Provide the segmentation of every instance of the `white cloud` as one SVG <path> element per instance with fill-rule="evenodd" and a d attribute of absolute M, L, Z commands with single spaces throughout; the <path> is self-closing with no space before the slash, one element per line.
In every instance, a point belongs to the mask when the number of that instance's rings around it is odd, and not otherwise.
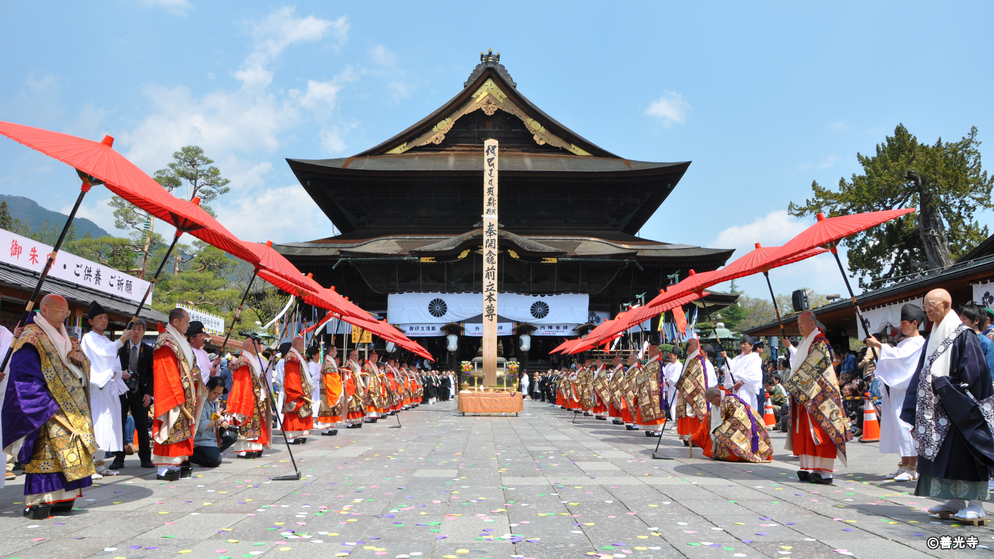
<path fill-rule="evenodd" d="M 347 39 L 348 23 L 345 17 L 333 20 L 297 16 L 293 8 L 283 7 L 248 26 L 253 43 L 235 75 L 241 82 L 240 86 L 225 88 L 217 82 L 214 90 L 201 95 L 182 85 L 154 84 L 143 88 L 147 103 L 146 116 L 118 139 L 123 153 L 149 174 L 171 162 L 171 154 L 184 145 L 200 145 L 230 181 L 231 192 L 212 205 L 222 223 L 235 234 L 249 239 L 282 242 L 327 236 L 331 229 L 330 223 L 299 185 L 273 189 L 274 157 L 286 137 L 308 134 L 327 152 L 340 153 L 346 146 L 346 134 L 354 125 L 336 122 L 340 92 L 360 75 L 347 65 L 341 73 L 328 79 L 307 79 L 299 89 L 284 90 L 271 85 L 279 56 L 292 46 L 306 42 L 339 45 Z"/>
<path fill-rule="evenodd" d="M 841 159 L 835 155 L 830 155 L 820 162 L 816 164 L 812 163 L 805 163 L 797 166 L 797 170 L 802 172 L 817 169 L 821 170 L 830 168 L 836 165 Z"/>
<path fill-rule="evenodd" d="M 686 113 L 691 108 L 681 94 L 672 91 L 665 93 L 662 97 L 652 102 L 645 112 L 646 114 L 660 119 L 665 127 L 669 128 L 675 123 L 679 124 L 684 122 L 686 118 Z"/>
<path fill-rule="evenodd" d="M 346 144 L 343 137 L 343 133 L 339 126 L 335 126 L 329 129 L 322 130 L 320 134 L 321 138 L 321 145 L 324 152 L 333 155 L 342 153 L 346 148 Z"/>
<path fill-rule="evenodd" d="M 793 218 L 783 209 L 758 218 L 749 223 L 733 226 L 722 230 L 708 246 L 736 249 L 728 263 L 732 262 L 755 248 L 757 242 L 766 247 L 774 247 L 783 245 L 814 223 L 812 218 Z M 845 285 L 833 257 L 829 254 L 821 254 L 802 261 L 775 269 L 770 272 L 770 281 L 776 293 L 790 293 L 795 289 L 810 288 L 819 294 L 845 292 Z M 767 298 L 769 294 L 767 282 L 761 273 L 736 280 L 737 286 L 750 296 Z M 716 291 L 730 291 L 729 283 L 713 286 Z M 844 250 L 840 248 L 840 256 L 845 266 L 847 262 Z"/>
<path fill-rule="evenodd" d="M 846 132 L 854 128 L 845 119 L 839 119 L 832 122 L 827 126 L 829 130 L 837 132 Z"/>
<path fill-rule="evenodd" d="M 121 138 L 129 148 L 127 156 L 149 173 L 162 167 L 179 147 L 194 144 L 203 147 L 212 158 L 221 160 L 235 153 L 274 152 L 280 145 L 281 135 L 304 122 L 303 111 L 311 112 L 319 125 L 334 114 L 340 89 L 355 78 L 355 72 L 349 67 L 330 81 L 308 80 L 306 90 L 270 91 L 273 77 L 272 63 L 286 48 L 297 43 L 318 41 L 329 35 L 338 45 L 347 39 L 348 23 L 345 16 L 335 20 L 320 19 L 313 16 L 298 17 L 293 7 L 282 7 L 250 26 L 254 44 L 235 77 L 243 83 L 236 91 L 219 89 L 197 98 L 186 86 L 149 85 L 144 89 L 150 105 L 147 117 Z"/>
<path fill-rule="evenodd" d="M 346 15 L 334 20 L 319 19 L 313 16 L 297 17 L 294 7 L 285 6 L 271 13 L 264 19 L 252 25 L 250 33 L 254 41 L 254 50 L 248 55 L 242 68 L 234 74 L 247 87 L 266 87 L 272 82 L 272 73 L 267 67 L 288 47 L 296 43 L 321 40 L 329 32 L 340 46 L 347 40 L 349 25 Z"/>
<path fill-rule="evenodd" d="M 184 16 L 195 7 L 187 0 L 140 0 L 140 3 L 149 7 L 153 7 L 162 8 L 175 15 Z"/>
<path fill-rule="evenodd" d="M 234 234 L 240 238 L 251 241 L 262 242 L 269 240 L 276 242 L 302 241 L 330 236 L 332 224 L 299 184 L 289 186 L 264 189 L 256 195 L 230 199 L 223 207 L 217 208 L 219 220 Z"/>
<path fill-rule="evenodd" d="M 788 241 L 809 226 L 811 222 L 790 216 L 785 210 L 774 211 L 747 224 L 729 227 L 719 233 L 715 239 L 707 246 L 752 250 L 756 241 L 765 246 L 778 246 Z"/>
<path fill-rule="evenodd" d="M 369 51 L 373 63 L 379 66 L 390 67 L 395 66 L 398 60 L 398 55 L 383 45 L 377 45 Z"/>

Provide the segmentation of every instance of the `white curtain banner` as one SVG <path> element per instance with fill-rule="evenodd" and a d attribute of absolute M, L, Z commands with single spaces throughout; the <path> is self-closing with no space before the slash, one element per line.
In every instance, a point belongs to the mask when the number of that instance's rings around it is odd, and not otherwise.
<path fill-rule="evenodd" d="M 900 328 L 901 313 L 901 309 L 905 303 L 911 303 L 923 307 L 923 297 L 893 303 L 888 305 L 867 310 L 863 310 L 862 314 L 869 324 L 873 334 L 878 333 L 888 326 L 896 328 Z M 858 327 L 859 340 L 866 339 L 867 335 L 862 324 L 856 316 Z M 924 323 L 920 327 L 924 327 Z"/>
<path fill-rule="evenodd" d="M 994 308 L 994 281 L 988 281 L 988 282 L 973 284 L 973 298 L 972 300 L 986 307 Z"/>
<path fill-rule="evenodd" d="M 481 315 L 481 293 L 444 293 L 429 292 L 389 294 L 387 320 L 392 324 L 443 324 L 451 322 L 459 322 Z M 511 321 L 524 322 L 536 325 L 580 324 L 588 321 L 589 294 L 530 295 L 499 292 L 497 314 Z"/>

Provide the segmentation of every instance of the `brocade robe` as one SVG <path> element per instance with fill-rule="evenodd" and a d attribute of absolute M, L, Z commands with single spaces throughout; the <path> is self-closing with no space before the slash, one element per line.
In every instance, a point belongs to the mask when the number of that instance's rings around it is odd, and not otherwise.
<path fill-rule="evenodd" d="M 742 399 L 734 395 L 727 395 L 716 410 L 713 406 L 693 437 L 693 443 L 703 449 L 705 456 L 722 461 L 741 461 L 757 463 L 770 462 L 773 453 L 764 419 Z M 714 414 L 719 414 L 720 423 L 711 420 Z"/>

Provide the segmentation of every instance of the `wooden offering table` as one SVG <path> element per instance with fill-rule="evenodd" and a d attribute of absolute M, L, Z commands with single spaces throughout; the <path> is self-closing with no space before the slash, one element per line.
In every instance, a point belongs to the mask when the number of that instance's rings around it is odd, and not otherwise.
<path fill-rule="evenodd" d="M 512 413 L 516 415 L 523 410 L 523 400 L 521 392 L 495 391 L 477 391 L 459 391 L 458 396 L 458 410 L 464 414 L 468 413 L 489 414 Z"/>

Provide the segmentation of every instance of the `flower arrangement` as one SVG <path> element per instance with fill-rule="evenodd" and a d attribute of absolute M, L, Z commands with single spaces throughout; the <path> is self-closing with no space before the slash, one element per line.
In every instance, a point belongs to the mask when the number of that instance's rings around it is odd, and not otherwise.
<path fill-rule="evenodd" d="M 519 363 L 516 361 L 511 361 L 507 363 L 507 368 L 508 372 L 512 374 L 516 374 L 519 370 Z"/>
<path fill-rule="evenodd" d="M 471 363 L 468 361 L 464 361 L 462 362 L 461 363 L 461 368 L 462 372 L 467 373 L 472 372 L 473 368 Z"/>

